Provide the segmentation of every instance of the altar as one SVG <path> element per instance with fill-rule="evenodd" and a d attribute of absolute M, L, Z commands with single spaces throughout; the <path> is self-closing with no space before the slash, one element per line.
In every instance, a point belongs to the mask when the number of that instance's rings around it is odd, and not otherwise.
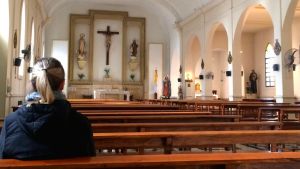
<path fill-rule="evenodd" d="M 131 92 L 122 90 L 116 89 L 95 89 L 93 93 L 93 98 L 96 99 L 109 99 L 124 100 L 124 96 L 126 95 L 126 100 L 129 101 L 130 101 L 130 93 Z"/>

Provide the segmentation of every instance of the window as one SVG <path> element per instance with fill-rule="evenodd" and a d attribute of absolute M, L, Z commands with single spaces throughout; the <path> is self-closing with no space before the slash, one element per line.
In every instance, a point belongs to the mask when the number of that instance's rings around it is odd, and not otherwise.
<path fill-rule="evenodd" d="M 273 73 L 273 62 L 275 55 L 272 45 L 269 43 L 268 42 L 265 52 L 265 86 L 268 87 L 275 87 L 275 77 Z"/>
<path fill-rule="evenodd" d="M 23 57 L 22 50 L 25 49 L 25 26 L 26 28 L 25 19 L 25 0 L 23 0 L 22 6 L 21 10 L 22 8 L 21 17 L 21 27 L 20 31 L 21 29 L 20 36 L 20 46 L 19 57 L 20 57 L 24 59 Z M 18 75 L 19 78 L 22 78 L 24 74 L 24 61 L 23 59 L 19 68 Z"/>

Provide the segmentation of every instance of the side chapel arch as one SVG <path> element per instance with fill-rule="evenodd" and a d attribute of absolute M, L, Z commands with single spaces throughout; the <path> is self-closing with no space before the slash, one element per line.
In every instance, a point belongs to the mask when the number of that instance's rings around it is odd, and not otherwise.
<path fill-rule="evenodd" d="M 199 62 L 200 64 L 200 41 L 198 36 L 196 35 L 191 35 L 188 42 L 187 51 L 187 56 L 185 59 L 185 72 L 184 76 L 185 80 L 193 80 L 191 81 L 185 81 L 186 97 L 187 98 L 194 98 L 195 96 L 195 84 L 200 82 L 198 80 L 196 81 L 197 76 L 199 75 L 199 71 L 196 71 L 196 69 L 200 69 Z"/>
<path fill-rule="evenodd" d="M 300 4 L 300 0 L 295 0 L 290 2 L 286 15 L 284 19 L 283 26 L 284 39 L 288 48 L 294 48 L 299 50 L 300 48 L 300 30 L 299 32 L 300 26 L 300 10 L 299 12 Z M 293 93 L 297 100 L 299 100 L 300 98 L 300 90 L 298 86 L 300 85 L 300 65 L 299 67 L 300 61 L 300 52 L 298 51 L 295 56 L 299 58 L 294 61 L 295 66 L 295 70 L 293 72 Z"/>
<path fill-rule="evenodd" d="M 210 96 L 212 95 L 212 90 L 216 90 L 217 92 L 218 97 L 223 98 L 228 98 L 229 96 L 228 92 L 229 86 L 229 81 L 227 75 L 226 77 L 226 72 L 228 69 L 227 54 L 228 56 L 228 37 L 227 32 L 223 24 L 219 22 L 214 24 L 211 26 L 207 39 L 207 47 L 205 52 L 206 54 L 206 61 L 205 74 L 212 72 L 215 78 L 211 79 L 206 79 L 205 82 L 205 95 Z"/>
<path fill-rule="evenodd" d="M 239 65 L 236 67 L 243 67 L 243 76 L 241 76 L 241 81 L 243 81 L 240 88 L 241 92 L 244 97 L 271 97 L 275 96 L 275 87 L 266 87 L 265 84 L 266 75 L 272 74 L 272 72 L 267 72 L 265 65 L 266 62 L 265 57 L 265 53 L 266 47 L 268 43 L 274 44 L 274 30 L 273 21 L 271 17 L 269 12 L 262 4 L 254 3 L 244 9 L 239 19 L 234 33 L 233 46 L 233 52 L 234 56 L 239 57 Z M 255 70 L 259 77 L 257 83 L 258 89 L 257 94 L 251 95 L 247 94 L 246 88 L 249 83 L 249 76 L 252 70 Z"/>

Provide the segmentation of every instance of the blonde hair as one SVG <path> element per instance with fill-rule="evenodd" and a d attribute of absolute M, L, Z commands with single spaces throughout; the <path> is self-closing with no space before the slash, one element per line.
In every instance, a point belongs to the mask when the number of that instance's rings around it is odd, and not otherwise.
<path fill-rule="evenodd" d="M 49 104 L 53 102 L 55 98 L 53 91 L 55 91 L 59 90 L 60 86 L 64 81 L 65 73 L 63 68 L 60 62 L 54 58 L 42 58 L 38 60 L 37 61 L 33 68 L 32 75 L 32 81 L 33 87 L 36 91 L 40 93 L 41 97 L 41 98 L 40 102 Z"/>

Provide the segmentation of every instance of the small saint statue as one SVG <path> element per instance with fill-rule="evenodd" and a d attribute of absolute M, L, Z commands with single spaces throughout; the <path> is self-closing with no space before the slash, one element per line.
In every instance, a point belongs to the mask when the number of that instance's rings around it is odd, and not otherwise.
<path fill-rule="evenodd" d="M 137 45 L 136 40 L 133 40 L 132 45 L 131 43 L 130 48 L 131 56 L 136 57 L 137 56 L 137 52 L 138 44 Z"/>
<path fill-rule="evenodd" d="M 79 43 L 79 47 L 77 51 L 78 55 L 78 60 L 85 60 L 86 54 L 86 48 L 85 50 L 86 46 L 85 35 L 86 34 L 82 33 L 80 35 Z"/>
<path fill-rule="evenodd" d="M 163 95 L 162 93 L 163 98 L 165 98 L 169 99 L 171 95 L 171 82 L 167 74 L 164 78 L 163 83 Z"/>
<path fill-rule="evenodd" d="M 257 81 L 258 77 L 256 72 L 253 70 L 252 69 L 252 73 L 251 71 L 249 78 L 250 84 L 250 92 L 253 93 L 257 93 Z"/>
<path fill-rule="evenodd" d="M 87 52 L 86 51 L 86 47 L 85 34 L 83 33 L 81 33 L 80 36 L 78 43 L 78 47 L 77 54 L 78 54 L 77 58 L 77 62 L 80 69 L 83 69 L 85 67 L 86 61 L 87 63 L 86 56 Z"/>

